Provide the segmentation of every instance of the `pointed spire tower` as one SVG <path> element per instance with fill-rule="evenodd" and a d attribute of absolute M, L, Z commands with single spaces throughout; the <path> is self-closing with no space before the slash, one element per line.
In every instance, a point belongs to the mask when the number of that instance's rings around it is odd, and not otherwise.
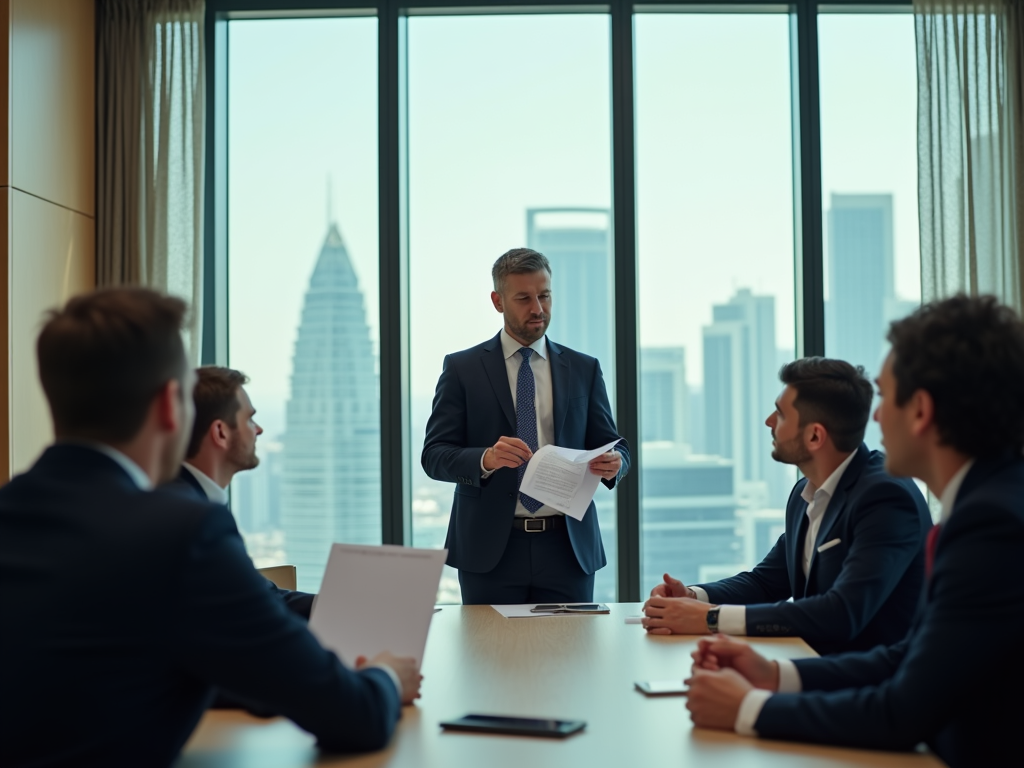
<path fill-rule="evenodd" d="M 290 398 L 287 405 L 283 458 L 281 515 L 288 557 L 297 567 L 300 589 L 316 591 L 333 542 L 380 544 L 380 410 L 377 365 L 367 322 L 364 298 L 346 246 L 336 223 L 331 221 L 306 293 L 294 351 Z"/>

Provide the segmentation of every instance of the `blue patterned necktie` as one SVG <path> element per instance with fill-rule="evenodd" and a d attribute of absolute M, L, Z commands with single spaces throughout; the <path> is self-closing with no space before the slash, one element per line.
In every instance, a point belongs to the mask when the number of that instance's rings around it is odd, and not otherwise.
<path fill-rule="evenodd" d="M 535 381 L 530 362 L 533 351 L 530 347 L 523 347 L 518 351 L 522 357 L 517 379 L 516 400 L 517 437 L 527 444 L 532 452 L 536 452 L 538 448 L 538 438 L 535 399 Z M 525 494 L 519 493 L 520 501 L 530 513 L 534 513 L 542 506 L 541 502 Z M 518 468 L 518 487 L 522 482 L 526 467 L 526 462 Z"/>

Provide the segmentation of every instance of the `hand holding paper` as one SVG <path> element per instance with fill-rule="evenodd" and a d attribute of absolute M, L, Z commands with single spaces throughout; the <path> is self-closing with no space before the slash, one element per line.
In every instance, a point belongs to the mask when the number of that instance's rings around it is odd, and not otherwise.
<path fill-rule="evenodd" d="M 552 445 L 543 446 L 534 454 L 526 468 L 519 491 L 578 520 L 582 520 L 595 493 L 601 477 L 613 478 L 621 466 L 621 458 L 616 451 L 611 457 L 604 457 L 620 440 L 616 439 L 604 446 L 590 451 L 564 448 Z M 592 461 L 596 463 L 600 473 L 589 472 Z"/>

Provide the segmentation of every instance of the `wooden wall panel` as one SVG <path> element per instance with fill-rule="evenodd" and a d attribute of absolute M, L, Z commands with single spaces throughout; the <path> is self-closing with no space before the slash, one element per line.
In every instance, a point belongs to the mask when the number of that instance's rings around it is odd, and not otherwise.
<path fill-rule="evenodd" d="M 27 469 L 53 437 L 49 413 L 38 378 L 35 356 L 35 342 L 45 311 L 63 304 L 70 296 L 92 289 L 95 283 L 95 236 L 93 219 L 14 189 L 12 195 L 10 240 L 12 247 L 10 309 L 10 351 L 11 371 L 10 400 L 11 468 L 13 474 Z"/>
<path fill-rule="evenodd" d="M 10 138 L 11 186 L 90 216 L 95 214 L 95 5 L 94 0 L 8 0 L 10 4 Z"/>

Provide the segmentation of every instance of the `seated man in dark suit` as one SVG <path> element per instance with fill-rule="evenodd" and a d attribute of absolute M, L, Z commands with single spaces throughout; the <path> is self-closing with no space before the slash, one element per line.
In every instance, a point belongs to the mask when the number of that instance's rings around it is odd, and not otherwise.
<path fill-rule="evenodd" d="M 923 543 L 932 521 L 924 498 L 911 480 L 893 478 L 884 471 L 885 455 L 869 450 L 862 442 L 871 408 L 872 388 L 861 368 L 839 360 L 811 357 L 788 363 L 779 373 L 785 386 L 765 424 L 772 430 L 774 460 L 797 466 L 804 476 L 791 491 L 786 514 L 786 529 L 770 553 L 753 570 L 713 583 L 688 587 L 667 575 L 646 603 L 644 624 L 651 633 L 703 634 L 719 631 L 732 635 L 799 636 L 822 654 L 865 649 L 902 639 L 909 628 L 923 582 Z"/>
<path fill-rule="evenodd" d="M 196 382 L 192 396 L 195 408 L 195 418 L 184 462 L 177 476 L 162 488 L 183 493 L 194 498 L 227 505 L 228 501 L 227 487 L 237 472 L 254 469 L 260 463 L 256 451 L 256 440 L 263 430 L 254 420 L 256 411 L 244 387 L 249 378 L 237 370 L 216 366 L 204 366 L 196 369 Z M 268 581 L 269 589 L 283 600 L 288 608 L 304 619 L 309 619 L 315 594 L 280 589 Z"/>
<path fill-rule="evenodd" d="M 929 533 L 926 554 L 927 581 L 923 600 L 907 638 L 893 645 L 821 659 L 769 662 L 739 641 L 724 637 L 699 642 L 687 704 L 696 725 L 767 737 L 876 749 L 911 749 L 924 740 L 949 766 L 1021 766 L 1022 756 L 1019 729 L 1024 717 L 1024 581 L 1019 574 L 1024 548 L 1024 412 L 1024 326 L 1014 312 L 990 297 L 968 298 L 962 295 L 924 306 L 908 318 L 892 324 L 888 337 L 893 346 L 877 381 L 882 401 L 874 415 L 881 427 L 890 473 L 921 478 L 941 503 L 940 524 Z"/>
<path fill-rule="evenodd" d="M 265 580 L 253 568 L 227 508 L 149 489 L 178 473 L 191 429 L 193 372 L 187 364 L 180 334 L 185 303 L 145 289 L 104 290 L 72 299 L 46 322 L 37 342 L 39 375 L 51 410 L 56 440 L 31 469 L 0 489 L 0 654 L 2 660 L 0 766 L 168 765 L 174 760 L 204 711 L 216 685 L 287 716 L 316 736 L 325 749 L 344 751 L 376 750 L 387 744 L 405 702 L 417 697 L 421 679 L 413 661 L 383 653 L 354 672 L 321 647 L 302 621 L 267 590 Z"/>

